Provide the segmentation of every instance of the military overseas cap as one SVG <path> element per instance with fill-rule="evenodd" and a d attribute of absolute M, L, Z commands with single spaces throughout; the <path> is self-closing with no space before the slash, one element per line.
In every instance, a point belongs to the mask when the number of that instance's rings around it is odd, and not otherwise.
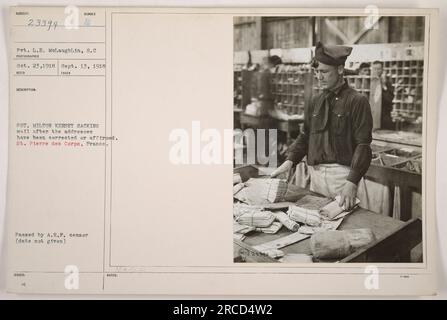
<path fill-rule="evenodd" d="M 320 42 L 318 42 L 315 49 L 315 60 L 322 63 L 329 65 L 336 66 L 344 64 L 347 58 L 351 53 L 352 47 L 337 45 L 328 46 L 324 45 Z"/>
<path fill-rule="evenodd" d="M 276 55 L 275 55 L 268 57 L 269 64 L 270 63 L 275 66 L 279 64 L 282 64 L 282 61 L 280 57 Z"/>

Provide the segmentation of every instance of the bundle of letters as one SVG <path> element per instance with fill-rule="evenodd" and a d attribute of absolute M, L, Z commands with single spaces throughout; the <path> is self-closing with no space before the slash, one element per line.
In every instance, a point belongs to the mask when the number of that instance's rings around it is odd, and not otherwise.
<path fill-rule="evenodd" d="M 240 201 L 244 202 L 244 203 L 256 205 L 276 203 L 284 201 L 288 188 L 287 180 L 282 179 L 260 178 L 252 178 L 245 182 L 245 183 L 241 181 L 236 174 L 233 178 L 233 196 Z"/>
<path fill-rule="evenodd" d="M 284 226 L 291 231 L 296 232 L 299 228 L 299 224 L 296 222 L 291 220 L 284 212 L 278 211 L 273 212 L 265 210 L 260 206 L 254 206 L 241 203 L 235 203 L 233 206 L 233 219 L 234 217 L 233 231 L 237 240 L 245 240 L 245 234 L 252 231 L 256 231 L 271 234 L 275 234 Z"/>
<path fill-rule="evenodd" d="M 261 193 L 265 199 L 266 199 L 271 203 L 282 201 L 287 191 L 287 181 L 282 179 L 265 179 L 265 183 L 263 186 L 263 190 L 261 190 Z"/>
<path fill-rule="evenodd" d="M 256 229 L 255 227 L 239 224 L 238 222 L 234 221 L 233 222 L 233 238 L 238 240 L 242 241 L 246 238 L 245 234 L 252 231 Z"/>
<path fill-rule="evenodd" d="M 298 206 L 294 205 L 290 206 L 289 205 L 288 215 L 290 219 L 299 223 L 313 227 L 317 227 L 321 225 L 321 217 L 319 211 L 310 209 L 302 208 Z"/>
<path fill-rule="evenodd" d="M 296 204 L 289 206 L 288 215 L 290 219 L 299 223 L 302 224 L 298 231 L 305 234 L 312 234 L 319 231 L 336 230 L 341 223 L 346 215 L 352 212 L 354 209 L 346 210 L 339 205 L 340 199 L 338 195 L 335 199 L 319 209 L 309 208 L 309 206 L 301 206 Z M 360 201 L 356 198 L 356 207 Z"/>
<path fill-rule="evenodd" d="M 282 228 L 283 224 L 280 220 L 277 219 L 276 215 L 270 211 L 265 210 L 261 207 L 257 206 L 253 206 L 241 203 L 235 203 L 233 207 L 233 216 L 234 220 L 233 227 L 234 238 L 243 241 L 246 233 L 253 231 L 261 232 L 269 234 L 275 234 Z M 285 213 L 284 216 L 288 219 Z"/>
<path fill-rule="evenodd" d="M 233 205 L 233 214 L 234 220 L 240 224 L 245 225 L 251 226 L 257 228 L 266 228 L 270 226 L 273 222 L 275 218 L 271 211 L 265 211 L 257 206 L 253 206 L 247 205 L 241 203 L 237 203 Z"/>
<path fill-rule="evenodd" d="M 245 185 L 242 181 L 240 174 L 233 174 L 233 195 L 236 195 L 241 189 L 245 187 Z"/>

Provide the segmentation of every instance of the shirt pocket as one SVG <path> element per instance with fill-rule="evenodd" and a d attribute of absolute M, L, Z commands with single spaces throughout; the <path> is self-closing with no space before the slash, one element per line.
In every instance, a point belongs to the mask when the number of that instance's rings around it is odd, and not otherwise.
<path fill-rule="evenodd" d="M 346 134 L 347 128 L 348 123 L 349 113 L 345 112 L 332 112 L 332 128 L 335 135 L 339 136 L 343 136 Z"/>
<path fill-rule="evenodd" d="M 324 131 L 326 127 L 327 121 L 327 115 L 324 109 L 324 107 L 322 111 L 321 109 L 320 112 L 311 114 L 310 125 L 310 132 L 313 133 L 318 133 Z"/>

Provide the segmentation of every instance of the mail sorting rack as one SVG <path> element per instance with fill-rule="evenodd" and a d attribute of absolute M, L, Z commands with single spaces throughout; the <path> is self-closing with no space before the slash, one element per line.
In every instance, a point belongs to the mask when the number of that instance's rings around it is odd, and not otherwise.
<path fill-rule="evenodd" d="M 308 64 L 297 64 L 295 65 L 280 65 L 274 74 L 272 74 L 272 91 L 275 107 L 285 112 L 289 115 L 300 115 L 304 114 L 304 110 L 306 99 L 305 90 L 311 70 Z"/>
<path fill-rule="evenodd" d="M 234 89 L 234 109 L 241 109 L 243 108 L 242 83 L 242 66 L 240 65 L 234 65 L 233 87 Z"/>
<path fill-rule="evenodd" d="M 345 78 L 347 82 L 350 87 L 355 89 L 358 92 L 364 95 L 368 98 L 369 98 L 370 92 L 370 76 L 364 75 L 346 75 Z M 315 95 L 320 93 L 324 90 L 319 86 L 318 80 L 315 76 L 313 79 L 313 94 Z"/>
<path fill-rule="evenodd" d="M 345 77 L 350 87 L 354 88 L 356 91 L 364 95 L 369 98 L 370 94 L 370 76 L 362 75 L 350 75 Z"/>
<path fill-rule="evenodd" d="M 423 73 L 424 67 L 423 60 L 406 60 L 402 61 L 384 61 L 384 71 L 394 88 L 394 95 L 392 117 L 395 122 L 411 122 L 413 123 L 421 121 L 423 112 L 422 107 L 423 81 Z"/>
<path fill-rule="evenodd" d="M 392 83 L 394 94 L 393 107 L 391 116 L 395 122 L 417 123 L 422 121 L 423 74 L 424 66 L 422 60 L 401 60 L 397 61 L 384 61 L 384 72 L 387 78 Z M 346 78 L 350 86 L 369 98 L 371 81 L 370 76 L 352 75 L 347 75 Z M 322 90 L 318 84 L 318 80 L 314 77 L 313 94 L 319 94 Z"/>

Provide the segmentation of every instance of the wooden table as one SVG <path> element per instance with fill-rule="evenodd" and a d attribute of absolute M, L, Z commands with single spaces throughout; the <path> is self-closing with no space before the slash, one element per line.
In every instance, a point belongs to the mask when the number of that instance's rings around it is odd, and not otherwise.
<path fill-rule="evenodd" d="M 421 142 L 422 138 L 420 134 L 408 132 L 397 132 L 382 130 L 373 132 L 373 154 L 389 153 L 392 154 L 391 150 L 407 148 L 414 150 L 414 154 L 410 156 L 402 155 L 399 161 L 386 165 L 377 164 L 373 160 L 365 176 L 365 178 L 389 187 L 391 193 L 390 202 L 390 207 L 393 208 L 394 204 L 394 190 L 397 185 L 400 191 L 400 220 L 407 221 L 412 218 L 421 217 L 422 213 L 420 200 L 422 202 L 422 174 L 405 169 L 405 164 L 409 161 L 420 157 L 422 153 Z M 414 198 L 415 194 L 419 194 L 419 198 Z M 404 137 L 399 140 L 400 136 Z M 403 138 L 410 137 L 406 140 Z"/>
<path fill-rule="evenodd" d="M 358 208 L 351 214 L 344 218 L 344 219 L 338 230 L 342 230 L 364 228 L 370 228 L 376 237 L 376 239 L 381 239 L 391 234 L 397 229 L 404 224 L 404 222 L 388 217 L 360 208 Z M 253 232 L 247 235 L 246 239 L 242 242 L 252 247 L 283 237 L 293 233 L 284 227 L 277 233 L 275 234 L 267 234 L 259 232 Z M 285 253 L 296 253 L 311 254 L 310 242 L 309 238 L 296 243 L 280 249 Z M 236 253 L 235 259 L 238 259 L 238 254 Z"/>
<path fill-rule="evenodd" d="M 410 132 L 399 131 L 387 130 L 377 130 L 372 133 L 373 140 L 382 141 L 390 144 L 394 143 L 398 146 L 402 147 L 405 146 L 409 146 L 422 148 L 422 133 Z"/>
<path fill-rule="evenodd" d="M 376 262 L 393 262 L 397 254 L 399 259 L 404 260 L 409 260 L 409 251 L 416 245 L 422 241 L 422 224 L 420 219 L 415 219 L 406 223 L 362 208 L 358 208 L 345 218 L 337 230 L 342 230 L 364 228 L 370 228 L 376 237 L 377 241 L 370 246 L 372 253 L 369 257 L 373 257 L 367 261 L 376 260 Z M 267 234 L 258 232 L 254 232 L 247 234 L 245 240 L 242 242 L 235 240 L 234 251 L 234 262 L 240 262 L 243 260 L 239 253 L 241 248 L 248 249 L 261 244 L 284 237 L 293 233 L 284 227 L 275 234 Z M 279 249 L 285 253 L 296 253 L 311 254 L 310 243 L 309 238 Z M 244 182 L 250 177 L 258 177 L 257 169 L 252 166 L 245 166 L 233 170 L 241 175 Z M 277 262 L 267 257 L 262 257 L 258 260 L 255 254 L 250 262 Z M 394 250 L 393 252 L 374 252 L 374 248 L 380 246 L 383 250 L 388 246 Z M 358 252 L 351 258 L 355 261 L 367 259 L 366 252 L 364 256 L 359 256 Z M 307 190 L 308 194 L 313 193 Z"/>

